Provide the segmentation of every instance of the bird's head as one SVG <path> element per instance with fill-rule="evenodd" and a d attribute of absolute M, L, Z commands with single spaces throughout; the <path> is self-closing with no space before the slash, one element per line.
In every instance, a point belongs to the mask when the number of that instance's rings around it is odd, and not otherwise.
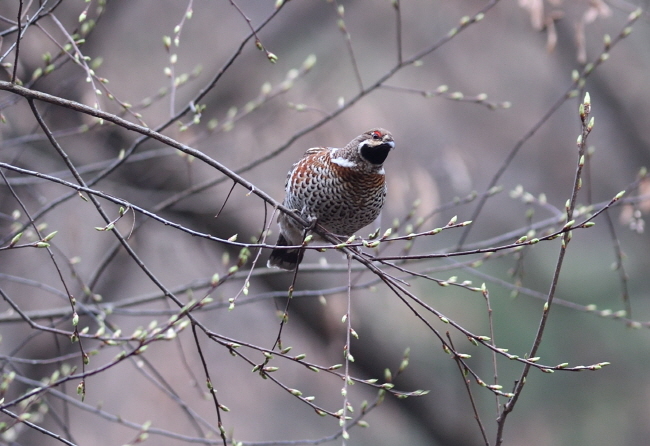
<path fill-rule="evenodd" d="M 359 156 L 364 160 L 373 165 L 378 166 L 382 165 L 389 153 L 395 146 L 392 134 L 387 130 L 380 128 L 374 128 L 364 133 L 357 138 L 357 148 Z"/>

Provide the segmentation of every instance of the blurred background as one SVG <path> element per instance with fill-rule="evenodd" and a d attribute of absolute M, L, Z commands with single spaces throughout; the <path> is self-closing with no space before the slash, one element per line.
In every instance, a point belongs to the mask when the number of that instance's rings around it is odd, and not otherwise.
<path fill-rule="evenodd" d="M 310 146 L 342 146 L 366 129 L 380 125 L 393 133 L 397 146 L 386 162 L 389 198 L 377 226 L 404 235 L 419 221 L 421 232 L 446 225 L 453 216 L 474 222 L 462 243 L 467 249 L 511 244 L 538 222 L 542 231 L 563 227 L 559 220 L 572 190 L 577 161 L 578 103 L 588 90 L 595 122 L 579 203 L 599 209 L 624 188 L 629 199 L 596 218 L 594 228 L 574 231 L 539 354 L 545 365 L 612 363 L 598 371 L 542 373 L 534 368 L 505 427 L 504 445 L 645 444 L 650 436 L 649 324 L 650 240 L 643 231 L 649 182 L 637 176 L 650 157 L 650 31 L 647 1 L 601 0 L 502 0 L 451 39 L 449 32 L 490 5 L 485 1 L 399 1 L 402 61 L 421 55 L 415 63 L 399 66 L 396 9 L 391 1 L 290 1 L 276 13 L 271 1 L 75 0 L 24 5 L 22 24 L 43 13 L 25 29 L 19 48 L 17 77 L 29 88 L 86 104 L 153 128 L 215 159 L 281 202 L 287 170 Z M 136 330 L 162 326 L 179 309 L 162 294 L 152 275 L 184 302 L 210 294 L 215 302 L 192 313 L 211 332 L 245 345 L 273 348 L 292 275 L 265 267 L 268 251 L 253 249 L 247 264 L 228 276 L 240 253 L 239 248 L 190 234 L 130 211 L 116 223 L 151 277 L 117 243 L 94 206 L 66 187 L 3 167 L 0 185 L 0 326 L 5 406 L 13 414 L 29 413 L 32 422 L 74 444 L 119 445 L 137 442 L 149 421 L 149 441 L 159 445 L 221 444 L 214 401 L 206 394 L 204 369 L 190 327 L 171 340 L 153 342 L 144 354 L 113 364 L 119 351 L 132 351 L 137 342 L 105 342 L 113 334 L 121 341 Z M 206 164 L 140 135 L 65 108 L 35 102 L 49 128 L 90 187 L 129 202 L 197 232 L 248 244 L 269 227 L 268 244 L 277 238 L 272 206 Z M 352 427 L 347 444 L 485 445 L 459 369 L 430 328 L 376 277 L 354 264 L 350 320 L 359 337 L 350 344 L 352 377 L 384 381 L 386 367 L 395 375 L 408 347 L 410 365 L 392 381 L 398 391 L 429 390 L 427 395 L 400 400 L 391 394 L 364 417 L 369 428 Z M 561 247 L 559 238 L 519 251 L 410 262 L 402 266 L 435 279 L 487 285 L 496 345 L 522 357 L 531 349 Z M 337 419 L 317 416 L 312 408 L 269 379 L 261 379 L 250 364 L 198 330 L 197 334 L 219 402 L 231 410 L 220 414 L 228 437 L 249 444 L 311 444 L 328 439 L 341 444 Z M 327 367 L 343 362 L 348 299 L 346 262 L 339 252 L 308 252 L 298 277 L 281 343 L 313 364 Z M 46 139 L 25 99 L 5 91 L 0 94 L 0 162 L 75 182 L 62 159 Z M 474 334 L 490 335 L 490 320 L 483 294 L 386 269 L 409 283 L 409 292 Z M 343 406 L 342 379 L 276 357 L 274 378 L 334 413 Z M 81 367 L 79 344 L 69 342 L 72 314 L 64 283 L 78 301 L 79 328 L 89 327 L 81 343 L 90 356 L 84 401 L 77 394 L 78 379 L 56 385 L 27 404 L 6 404 L 52 377 Z M 495 367 L 491 353 L 416 304 L 419 313 L 444 337 L 448 330 L 458 351 L 473 355 L 466 363 L 486 382 L 494 383 Z M 470 380 L 470 389 L 489 444 L 495 444 L 497 405 L 507 402 Z M 0 2 L 1 63 L 14 64 L 18 2 Z M 3 444 L 61 444 L 57 440 L 4 414 Z M 410 254 L 456 252 L 465 227 L 414 240 Z M 50 243 L 55 262 L 46 249 L 7 247 L 31 216 L 43 235 L 58 231 Z M 616 43 L 573 98 L 563 100 L 572 87 L 572 72 L 601 57 L 607 34 Z M 508 393 L 521 374 L 522 364 L 501 357 L 495 362 L 499 382 Z M 357 416 L 363 400 L 375 401 L 377 389 L 357 383 L 347 390 Z M 616 41 L 638 6 L 644 9 L 628 38 Z M 258 365 L 265 357 L 254 348 L 241 347 L 241 355 Z M 99 200 L 111 220 L 119 218 L 119 205 Z M 496 178 L 497 187 L 476 217 L 477 204 Z M 400 255 L 408 243 L 392 242 L 382 254 Z M 17 246 L 40 240 L 29 225 Z M 127 153 L 128 159 L 107 175 L 101 171 Z M 268 19 L 257 35 L 262 52 L 248 35 Z M 13 67 L 6 65 L 0 80 L 11 81 Z M 31 327 L 15 306 L 40 325 Z M 237 296 L 237 305 L 228 312 L 228 300 Z M 223 281 L 209 289 L 216 273 Z"/>

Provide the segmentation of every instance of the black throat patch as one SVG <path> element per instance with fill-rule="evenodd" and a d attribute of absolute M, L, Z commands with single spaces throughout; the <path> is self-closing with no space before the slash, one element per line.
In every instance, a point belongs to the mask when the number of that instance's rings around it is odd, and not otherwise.
<path fill-rule="evenodd" d="M 376 165 L 380 165 L 384 162 L 388 155 L 391 149 L 391 145 L 387 143 L 385 143 L 372 147 L 371 147 L 366 144 L 360 148 L 360 153 L 361 157 L 372 164 Z"/>

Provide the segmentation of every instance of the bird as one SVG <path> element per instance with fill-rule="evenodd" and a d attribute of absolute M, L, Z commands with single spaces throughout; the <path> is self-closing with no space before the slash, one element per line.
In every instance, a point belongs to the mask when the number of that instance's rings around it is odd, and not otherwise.
<path fill-rule="evenodd" d="M 342 148 L 322 147 L 310 148 L 293 166 L 287 175 L 283 206 L 297 212 L 307 221 L 311 223 L 311 230 L 317 225 L 322 229 L 337 236 L 349 237 L 378 218 L 385 201 L 387 190 L 383 165 L 389 153 L 396 146 L 392 134 L 383 128 L 373 128 L 359 135 Z M 278 218 L 280 232 L 276 246 L 271 253 L 266 266 L 293 271 L 302 260 L 305 251 L 302 247 L 293 249 L 279 248 L 285 246 L 301 246 L 309 230 L 289 216 L 281 212 Z"/>

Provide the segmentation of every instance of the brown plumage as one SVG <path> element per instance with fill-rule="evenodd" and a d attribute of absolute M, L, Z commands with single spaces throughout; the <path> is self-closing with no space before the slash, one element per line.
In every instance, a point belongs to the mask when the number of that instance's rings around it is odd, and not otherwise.
<path fill-rule="evenodd" d="M 284 207 L 297 210 L 306 220 L 313 221 L 335 235 L 349 236 L 373 222 L 378 216 L 383 206 L 386 195 L 386 187 L 383 163 L 394 146 L 393 136 L 388 131 L 381 128 L 374 128 L 355 138 L 343 148 L 320 147 L 309 149 L 305 154 L 293 167 L 286 180 Z M 293 246 L 303 243 L 304 228 L 285 214 L 281 214 L 278 219 L 280 234 L 277 246 Z M 301 261 L 305 250 L 298 249 L 273 249 L 267 265 L 289 270 L 294 269 Z"/>

